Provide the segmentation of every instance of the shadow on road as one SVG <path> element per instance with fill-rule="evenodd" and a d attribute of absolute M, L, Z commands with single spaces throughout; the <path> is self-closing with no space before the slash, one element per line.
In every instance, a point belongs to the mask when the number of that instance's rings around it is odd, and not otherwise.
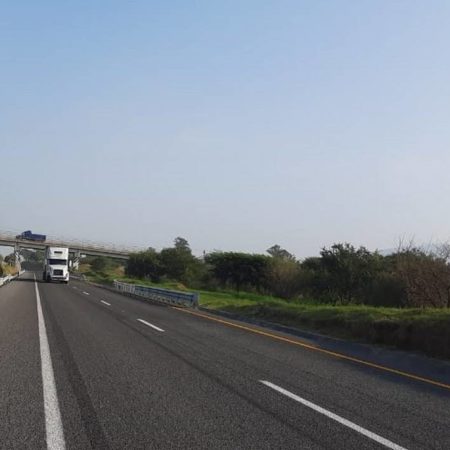
<path fill-rule="evenodd" d="M 34 284 L 34 278 L 23 278 L 19 277 L 14 280 L 14 281 L 19 282 L 33 282 Z M 42 280 L 37 279 L 35 280 L 39 283 L 43 281 Z"/>

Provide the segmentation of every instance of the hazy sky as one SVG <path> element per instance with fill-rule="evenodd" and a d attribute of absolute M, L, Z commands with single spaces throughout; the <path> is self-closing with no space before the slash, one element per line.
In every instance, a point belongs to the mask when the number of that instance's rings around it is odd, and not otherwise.
<path fill-rule="evenodd" d="M 450 238 L 450 1 L 419 0 L 289 1 L 154 1 L 146 0 L 0 1 L 0 230 L 22 231 L 28 229 L 49 234 L 129 245 L 165 247 L 178 235 L 187 238 L 196 253 L 214 249 L 262 252 L 276 242 L 299 256 L 316 255 L 322 246 L 342 240 L 374 249 L 394 247 L 399 236 L 415 236 L 419 242 Z"/>

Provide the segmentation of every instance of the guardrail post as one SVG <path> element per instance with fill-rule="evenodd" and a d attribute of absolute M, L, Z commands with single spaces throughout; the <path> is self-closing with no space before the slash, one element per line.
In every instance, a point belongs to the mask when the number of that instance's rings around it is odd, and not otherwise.
<path fill-rule="evenodd" d="M 199 306 L 199 293 L 194 293 L 193 305 L 192 306 L 196 308 Z"/>

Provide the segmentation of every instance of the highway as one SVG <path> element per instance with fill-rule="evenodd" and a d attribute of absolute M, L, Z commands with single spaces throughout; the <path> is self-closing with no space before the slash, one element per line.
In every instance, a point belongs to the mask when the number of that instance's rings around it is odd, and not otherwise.
<path fill-rule="evenodd" d="M 144 303 L 73 279 L 68 285 L 36 282 L 34 273 L 26 272 L 20 279 L 0 288 L 0 444 L 4 449 L 166 449 L 382 449 L 450 449 L 450 387 L 435 385 L 353 362 L 300 345 L 300 338 L 225 319 L 218 321 L 204 313 Z"/>

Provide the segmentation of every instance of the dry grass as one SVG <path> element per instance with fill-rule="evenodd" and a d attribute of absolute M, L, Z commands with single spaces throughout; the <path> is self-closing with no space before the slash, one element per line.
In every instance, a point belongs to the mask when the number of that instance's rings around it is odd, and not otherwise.
<path fill-rule="evenodd" d="M 3 272 L 3 276 L 12 275 L 14 275 L 18 273 L 16 267 L 8 265 L 9 264 L 2 264 Z"/>

